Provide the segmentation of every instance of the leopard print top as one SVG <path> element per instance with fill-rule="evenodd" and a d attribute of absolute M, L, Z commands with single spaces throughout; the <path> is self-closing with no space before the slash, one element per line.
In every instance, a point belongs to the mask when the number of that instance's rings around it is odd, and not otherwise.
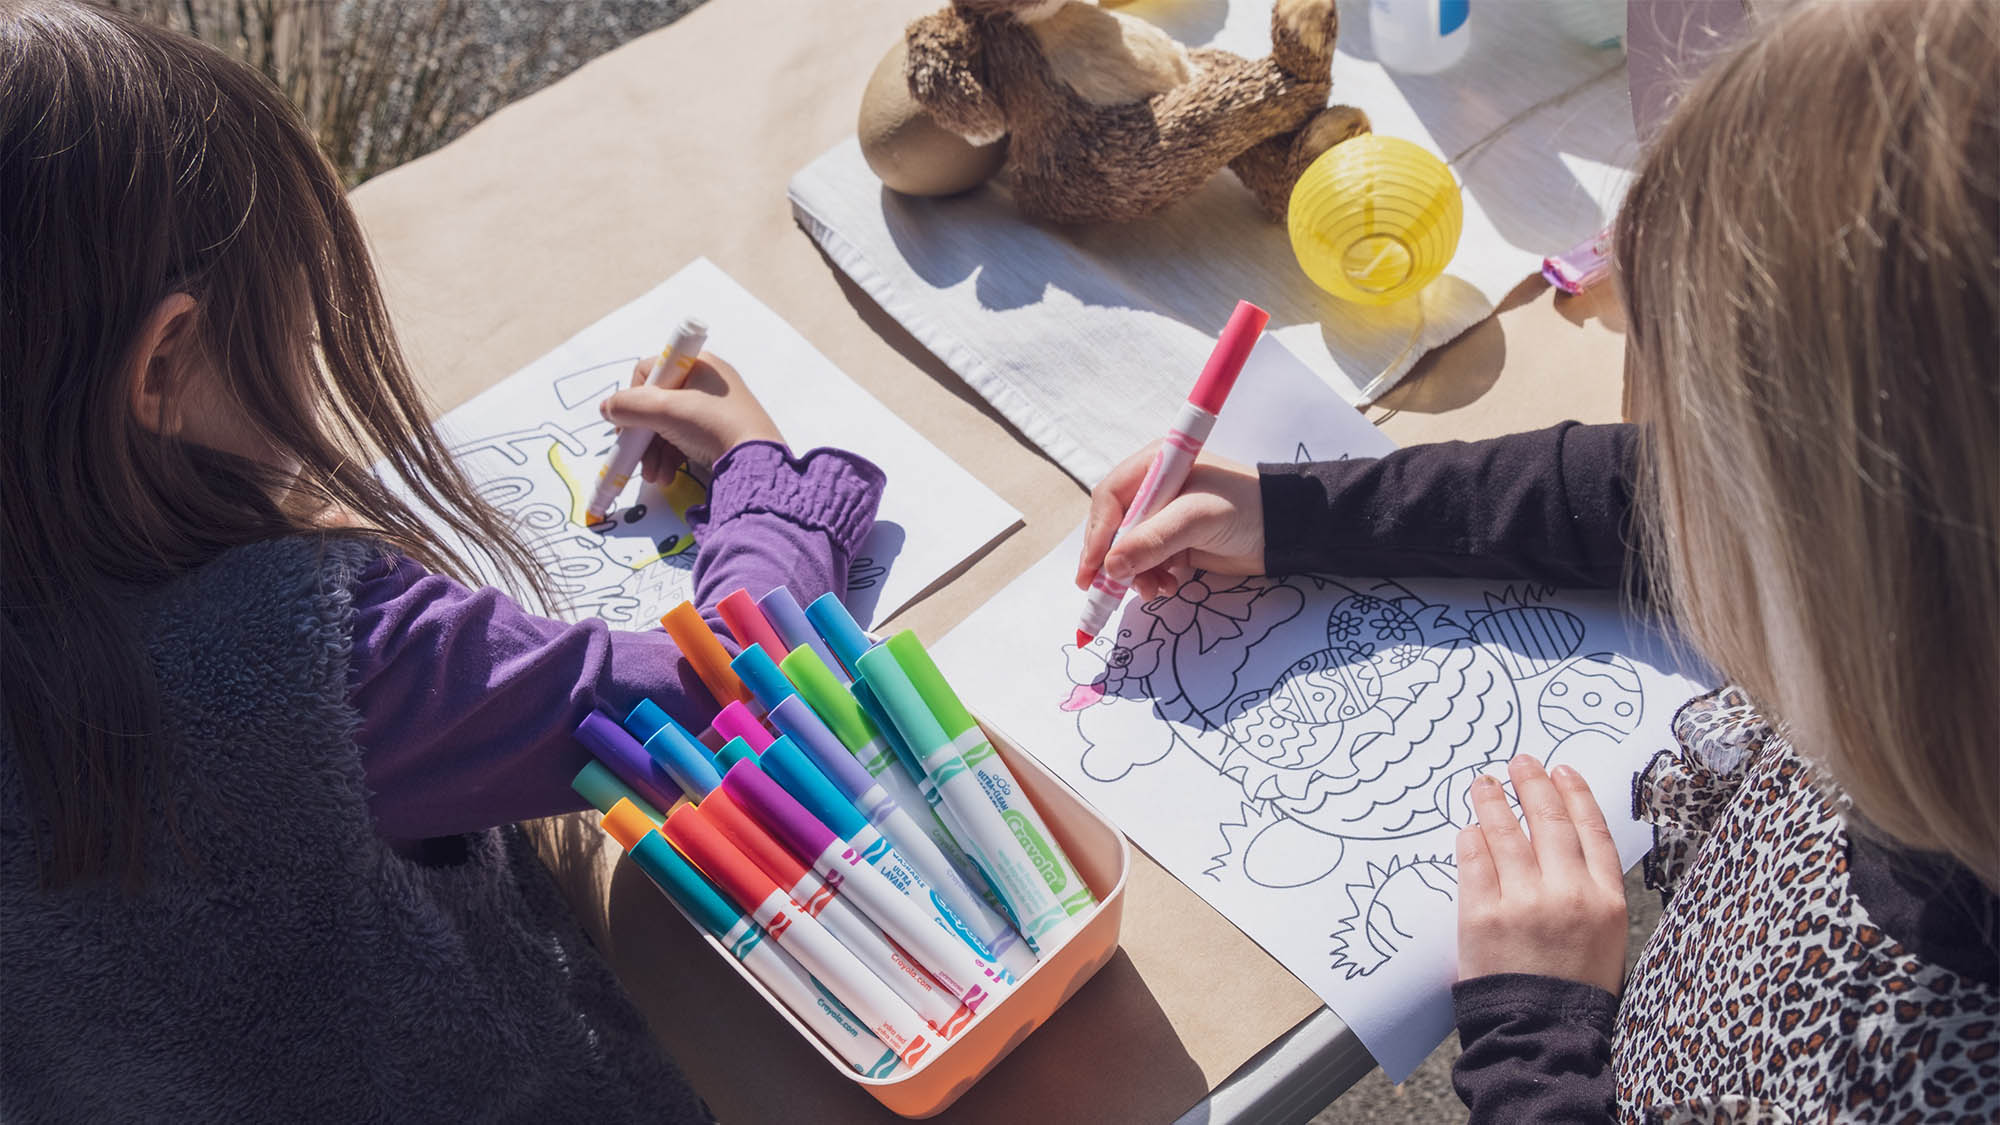
<path fill-rule="evenodd" d="M 1642 950 L 1619 1007 L 1613 1056 L 1621 1119 L 1641 1122 L 2000 1121 L 2000 990 L 1918 958 L 1875 925 L 1848 882 L 1847 837 L 1838 797 L 1733 687 L 1687 703 L 1673 721 L 1679 752 L 1662 752 L 1634 782 L 1634 815 L 1655 825 L 1656 846 L 1645 867 L 1648 885 L 1671 896 L 1657 932 Z"/>

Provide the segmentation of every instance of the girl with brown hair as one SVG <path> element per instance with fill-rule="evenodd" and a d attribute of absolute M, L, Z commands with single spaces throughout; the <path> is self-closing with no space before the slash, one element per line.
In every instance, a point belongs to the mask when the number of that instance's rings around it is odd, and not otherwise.
<path fill-rule="evenodd" d="M 1620 993 L 1626 924 L 1620 867 L 1598 804 L 1574 770 L 1509 763 L 1526 830 L 1490 778 L 1471 792 L 1479 823 L 1459 838 L 1458 1088 L 1479 1121 L 1993 1120 L 2000 1111 L 2000 432 L 2000 8 L 1980 0 L 1802 4 L 1750 33 L 1695 83 L 1649 150 L 1618 221 L 1616 245 L 1628 318 L 1627 379 L 1636 425 L 1559 428 L 1480 443 L 1416 447 L 1376 460 L 1297 466 L 1202 465 L 1179 500 L 1109 544 L 1151 453 L 1127 461 L 1097 489 L 1079 575 L 1105 569 L 1152 597 L 1193 569 L 1525 577 L 1579 587 L 1629 584 L 1731 685 L 1686 704 L 1673 723 L 1678 743 L 1634 779 L 1633 814 L 1656 826 L 1645 874 L 1668 902 Z"/>
<path fill-rule="evenodd" d="M 395 341 L 357 223 L 334 173 L 281 95 L 257 73 L 186 37 L 82 3 L 0 0 L 0 644 L 5 650 L 5 725 L 0 727 L 0 937 L 7 963 L 0 1015 L 0 1115 L 8 1119 L 701 1120 L 707 1116 L 573 919 L 515 822 L 583 808 L 567 783 L 588 758 L 569 734 L 593 705 L 620 713 L 647 696 L 697 730 L 716 709 L 667 636 L 544 620 L 494 589 L 473 589 L 465 542 L 524 588 L 547 594 L 532 557 L 447 456 Z M 723 590 L 788 585 L 802 598 L 844 588 L 851 553 L 872 524 L 883 478 L 867 461 L 832 449 L 794 456 L 733 370 L 709 358 L 680 390 L 634 387 L 607 400 L 609 421 L 654 429 L 649 477 L 683 456 L 714 469 L 708 505 L 689 514 L 703 544 L 694 571 L 697 603 L 709 608 Z M 419 518 L 418 505 L 440 514 L 448 536 Z M 369 471 L 379 458 L 399 489 Z"/>

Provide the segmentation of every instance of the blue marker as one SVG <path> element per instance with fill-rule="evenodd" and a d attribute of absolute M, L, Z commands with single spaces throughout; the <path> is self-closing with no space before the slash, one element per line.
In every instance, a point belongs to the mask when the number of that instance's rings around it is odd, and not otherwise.
<path fill-rule="evenodd" d="M 804 615 L 821 636 L 850 675 L 855 674 L 857 658 L 875 644 L 861 628 L 838 597 L 831 592 L 818 598 L 805 609 Z"/>
<path fill-rule="evenodd" d="M 677 781 L 650 758 L 645 750 L 613 720 L 594 710 L 576 727 L 575 736 L 616 776 L 658 809 L 669 809 L 681 796 L 683 791 Z"/>
<path fill-rule="evenodd" d="M 723 896 L 714 886 L 662 836 L 635 806 L 624 804 L 615 807 L 603 818 L 604 827 L 618 840 L 634 861 L 666 895 L 708 932 L 784 1005 L 859 1072 L 871 1078 L 892 1077 L 901 1068 L 895 1053 L 884 1046 L 856 1017 L 775 942 L 766 942 L 762 930 Z"/>
<path fill-rule="evenodd" d="M 693 800 L 700 801 L 721 783 L 721 776 L 703 747 L 679 724 L 668 718 L 646 742 L 644 750 L 679 786 Z"/>
<path fill-rule="evenodd" d="M 779 669 L 772 656 L 759 644 L 754 643 L 744 647 L 739 655 L 731 661 L 730 667 L 767 712 L 788 696 L 797 694 L 796 688 Z"/>
<path fill-rule="evenodd" d="M 817 632 L 786 587 L 778 586 L 757 601 L 757 605 L 769 625 L 779 634 L 788 652 L 803 645 L 813 648 L 843 684 L 851 679 L 842 669 L 842 665 Z"/>
<path fill-rule="evenodd" d="M 644 743 L 671 720 L 667 713 L 649 698 L 643 698 L 632 709 L 621 724 L 638 742 Z"/>

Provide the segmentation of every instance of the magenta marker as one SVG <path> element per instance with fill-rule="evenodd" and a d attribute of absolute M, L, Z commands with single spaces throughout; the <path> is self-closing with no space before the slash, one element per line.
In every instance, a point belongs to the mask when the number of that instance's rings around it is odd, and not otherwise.
<path fill-rule="evenodd" d="M 1025 976 L 1037 961 L 1010 923 L 983 900 L 909 811 L 904 810 L 877 779 L 868 773 L 804 700 L 795 696 L 783 702 L 770 713 L 774 723 L 931 887 L 948 908 L 997 959 L 1001 965 L 1018 977 Z"/>
<path fill-rule="evenodd" d="M 1216 421 L 1216 417 L 1268 321 L 1269 313 L 1246 301 L 1239 301 L 1192 391 L 1180 411 L 1131 502 L 1115 536 L 1153 515 L 1178 495 Z M 1129 588 L 1100 570 L 1092 584 L 1076 634 L 1077 648 L 1085 647 L 1104 629 Z"/>
<path fill-rule="evenodd" d="M 983 957 L 896 888 L 882 872 L 872 866 L 762 771 L 740 766 L 727 773 L 721 790 L 763 823 L 778 840 L 845 897 L 851 897 L 886 934 L 912 955 L 973 1013 L 990 997 L 1011 987 L 1011 974 Z"/>
<path fill-rule="evenodd" d="M 758 718 L 742 702 L 732 702 L 718 714 L 712 725 L 714 730 L 725 740 L 741 738 L 748 743 L 752 750 L 761 753 L 775 738 Z"/>

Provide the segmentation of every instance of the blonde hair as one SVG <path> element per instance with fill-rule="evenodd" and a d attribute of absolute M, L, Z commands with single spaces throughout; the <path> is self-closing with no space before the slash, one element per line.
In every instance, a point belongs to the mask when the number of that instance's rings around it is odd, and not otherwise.
<path fill-rule="evenodd" d="M 1759 30 L 1694 84 L 1648 154 L 1619 220 L 1616 243 L 1629 322 L 1628 377 L 1636 417 L 1646 424 L 1639 483 L 1651 573 L 1679 627 L 1726 678 L 1742 684 L 1852 802 L 1853 824 L 1912 848 L 1948 853 L 1992 886 L 2000 885 L 2000 443 L 2000 6 L 1976 0 L 1803 4 Z"/>

